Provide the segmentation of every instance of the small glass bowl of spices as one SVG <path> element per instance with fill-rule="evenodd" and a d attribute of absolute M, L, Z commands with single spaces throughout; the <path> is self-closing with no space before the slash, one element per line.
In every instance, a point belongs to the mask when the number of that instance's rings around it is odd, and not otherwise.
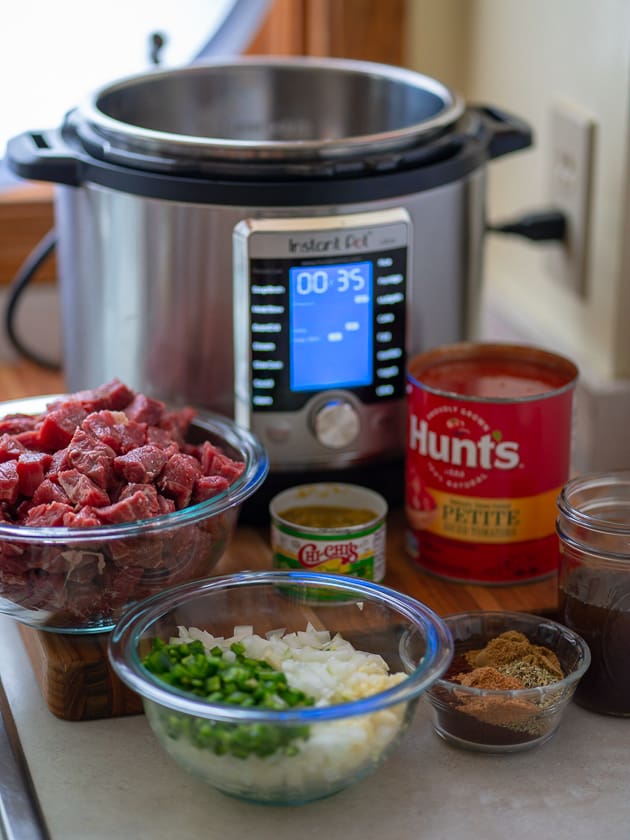
<path fill-rule="evenodd" d="M 543 744 L 553 736 L 578 683 L 590 664 L 590 651 L 585 641 L 569 628 L 544 617 L 518 612 L 479 611 L 447 616 L 445 622 L 454 639 L 455 653 L 448 671 L 426 694 L 432 706 L 434 730 L 446 741 L 462 748 L 493 753 L 516 752 Z"/>

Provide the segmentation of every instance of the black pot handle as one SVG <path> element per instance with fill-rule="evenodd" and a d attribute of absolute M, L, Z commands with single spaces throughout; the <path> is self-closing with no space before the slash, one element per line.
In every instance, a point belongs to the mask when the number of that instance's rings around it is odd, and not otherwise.
<path fill-rule="evenodd" d="M 533 133 L 531 127 L 523 120 L 508 112 L 493 106 L 478 106 L 474 109 L 479 113 L 490 135 L 488 146 L 489 159 L 493 159 L 520 150 L 530 147 L 533 143 Z"/>
<path fill-rule="evenodd" d="M 80 186 L 81 182 L 79 160 L 64 140 L 60 130 L 28 131 L 10 139 L 7 144 L 5 160 L 10 170 L 15 174 L 25 179 L 52 182 L 72 186 Z"/>

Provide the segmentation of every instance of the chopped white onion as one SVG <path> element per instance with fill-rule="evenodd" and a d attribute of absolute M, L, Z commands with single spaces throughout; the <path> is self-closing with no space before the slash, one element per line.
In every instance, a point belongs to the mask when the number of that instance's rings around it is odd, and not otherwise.
<path fill-rule="evenodd" d="M 199 639 L 209 651 L 216 646 L 222 647 L 227 657 L 234 642 L 239 642 L 244 646 L 247 657 L 266 661 L 276 669 L 284 672 L 290 687 L 314 697 L 318 706 L 322 706 L 352 701 L 387 689 L 404 679 L 404 673 L 390 674 L 387 663 L 380 655 L 358 650 L 339 634 L 332 635 L 328 630 L 317 630 L 309 623 L 304 631 L 287 633 L 283 628 L 269 631 L 264 637 L 254 633 L 251 625 L 235 625 L 231 638 L 216 637 L 205 631 L 194 628 L 178 627 L 178 635 L 170 642 L 179 643 Z"/>

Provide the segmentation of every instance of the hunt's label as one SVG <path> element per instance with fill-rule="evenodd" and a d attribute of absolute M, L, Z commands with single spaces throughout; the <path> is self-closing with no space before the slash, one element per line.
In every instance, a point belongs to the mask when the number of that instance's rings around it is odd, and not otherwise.
<path fill-rule="evenodd" d="M 563 381 L 556 372 L 545 379 L 545 368 L 534 373 L 530 362 L 519 372 L 518 357 L 511 358 L 509 377 L 497 358 L 485 366 L 473 358 L 467 380 L 464 360 L 459 359 L 453 382 L 448 381 L 448 371 L 431 380 L 430 368 L 415 376 L 413 362 L 409 368 L 405 505 L 408 524 L 407 549 L 417 562 L 426 569 L 448 578 L 488 583 L 502 583 L 529 580 L 549 575 L 557 569 L 558 551 L 555 533 L 556 498 L 569 473 L 573 380 Z M 500 396 L 477 396 L 475 391 L 493 393 L 493 387 Z M 443 391 L 434 384 L 441 381 L 447 386 Z M 463 394 L 453 393 L 457 387 L 467 391 Z"/>

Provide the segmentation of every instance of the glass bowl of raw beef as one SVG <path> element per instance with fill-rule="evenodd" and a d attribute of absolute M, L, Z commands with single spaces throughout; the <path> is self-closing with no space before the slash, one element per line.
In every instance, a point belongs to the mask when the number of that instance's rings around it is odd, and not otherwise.
<path fill-rule="evenodd" d="M 123 682 L 142 697 L 147 719 L 159 743 L 176 763 L 217 790 L 244 800 L 277 805 L 297 805 L 334 794 L 376 771 L 400 743 L 413 718 L 419 697 L 447 668 L 452 655 L 452 639 L 443 621 L 429 607 L 395 590 L 347 575 L 277 570 L 226 575 L 175 587 L 129 608 L 109 637 L 109 661 Z"/>
<path fill-rule="evenodd" d="M 38 629 L 68 633 L 104 632 L 111 630 L 126 607 L 169 586 L 207 577 L 221 558 L 232 535 L 242 503 L 262 484 L 269 468 L 266 452 L 255 436 L 223 416 L 186 407 L 173 407 L 134 391 L 116 379 L 98 387 L 68 395 L 51 395 L 0 403 L 0 611 Z"/>

